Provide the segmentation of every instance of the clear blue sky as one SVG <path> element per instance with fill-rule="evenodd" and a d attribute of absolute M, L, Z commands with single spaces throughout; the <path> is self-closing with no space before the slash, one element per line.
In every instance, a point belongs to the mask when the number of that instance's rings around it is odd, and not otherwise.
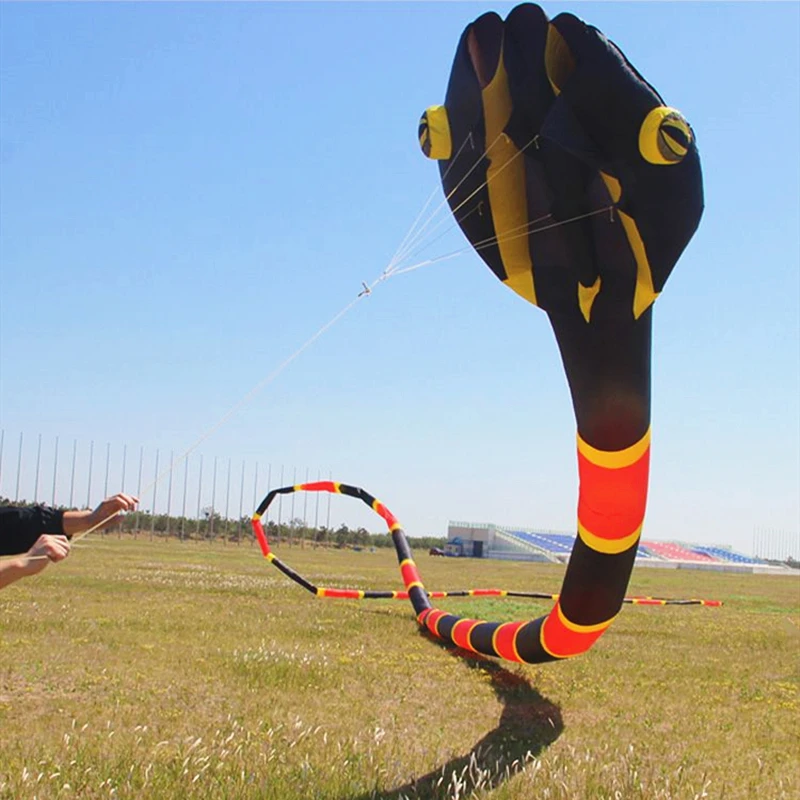
<path fill-rule="evenodd" d="M 417 119 L 426 106 L 442 101 L 455 46 L 464 26 L 489 7 L 505 15 L 513 4 L 454 3 L 0 4 L 0 370 L 0 400 L 5 440 L 0 494 L 13 494 L 19 434 L 25 437 L 24 484 L 30 497 L 36 438 L 43 435 L 43 463 L 51 463 L 56 435 L 61 447 L 60 501 L 64 502 L 72 442 L 79 440 L 79 472 L 85 471 L 87 443 L 95 441 L 95 492 L 101 493 L 106 446 L 112 447 L 111 489 L 119 488 L 122 447 L 129 447 L 128 490 L 144 446 L 146 482 L 156 450 L 182 452 L 381 273 L 437 182 L 437 169 L 417 149 Z M 645 538 L 726 542 L 749 553 L 755 527 L 797 532 L 800 494 L 800 6 L 796 3 L 547 3 L 550 16 L 571 9 L 611 37 L 670 104 L 682 109 L 696 130 L 704 168 L 707 212 L 655 307 L 653 459 Z M 228 458 L 233 459 L 232 506 L 238 506 L 241 463 L 245 460 L 245 511 L 251 512 L 253 465 L 265 472 L 319 470 L 372 491 L 394 510 L 411 534 L 444 534 L 448 518 L 574 529 L 577 488 L 573 415 L 562 368 L 546 317 L 499 284 L 475 254 L 466 254 L 384 282 L 197 448 L 192 458 L 219 459 L 218 507 Z M 466 246 L 454 231 L 423 253 L 437 256 Z M 379 530 L 379 521 L 342 505 L 340 519 Z"/>

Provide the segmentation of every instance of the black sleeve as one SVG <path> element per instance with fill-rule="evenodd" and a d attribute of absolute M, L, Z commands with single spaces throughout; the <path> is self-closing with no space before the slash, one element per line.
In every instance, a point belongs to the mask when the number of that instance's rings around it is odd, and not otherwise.
<path fill-rule="evenodd" d="M 12 555 L 26 552 L 42 534 L 63 534 L 63 511 L 40 505 L 29 507 L 0 506 L 0 555 Z"/>

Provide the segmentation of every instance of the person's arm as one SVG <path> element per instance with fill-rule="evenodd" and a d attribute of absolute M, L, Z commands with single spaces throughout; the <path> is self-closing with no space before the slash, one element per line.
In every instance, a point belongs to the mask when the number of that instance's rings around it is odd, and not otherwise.
<path fill-rule="evenodd" d="M 28 552 L 16 559 L 0 561 L 0 590 L 20 579 L 34 575 L 42 571 L 49 563 L 63 560 L 70 553 L 70 543 L 66 536 L 58 535 L 42 534 L 28 551 Z"/>
<path fill-rule="evenodd" d="M 70 537 L 95 528 L 103 528 L 113 523 L 120 513 L 135 509 L 139 499 L 122 492 L 102 501 L 93 511 L 64 511 L 42 505 L 26 507 L 6 506 L 0 507 L 0 555 L 15 555 L 25 553 L 34 545 L 41 534 L 65 535 Z"/>
<path fill-rule="evenodd" d="M 91 529 L 102 529 L 112 524 L 122 512 L 134 510 L 138 502 L 138 498 L 123 493 L 119 493 L 104 500 L 92 511 L 87 510 L 79 511 L 63 511 L 62 528 L 64 534 L 71 537 Z"/>

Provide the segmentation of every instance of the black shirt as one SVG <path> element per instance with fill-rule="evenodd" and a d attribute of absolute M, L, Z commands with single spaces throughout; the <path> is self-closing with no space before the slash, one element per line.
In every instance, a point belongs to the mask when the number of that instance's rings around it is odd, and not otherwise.
<path fill-rule="evenodd" d="M 27 552 L 30 548 L 42 534 L 63 534 L 63 511 L 42 505 L 28 507 L 0 506 L 0 555 L 13 555 Z"/>

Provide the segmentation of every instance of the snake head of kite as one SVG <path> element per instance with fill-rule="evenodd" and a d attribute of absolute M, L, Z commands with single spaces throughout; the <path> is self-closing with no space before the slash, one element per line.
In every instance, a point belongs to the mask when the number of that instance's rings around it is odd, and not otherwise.
<path fill-rule="evenodd" d="M 367 283 L 362 281 L 362 285 L 363 289 L 358 295 L 359 298 L 363 296 L 369 296 L 373 290 L 369 287 Z"/>
<path fill-rule="evenodd" d="M 466 27 L 457 47 L 444 105 L 432 106 L 423 115 L 418 128 L 419 145 L 426 156 L 439 161 L 442 184 L 449 206 L 464 234 L 497 277 L 526 300 L 548 311 L 571 315 L 578 309 L 587 323 L 600 319 L 638 319 L 658 297 L 671 271 L 698 226 L 703 208 L 702 176 L 694 132 L 681 113 L 668 106 L 615 45 L 596 28 L 565 12 L 550 20 L 538 5 L 522 2 L 503 19 L 494 12 L 485 13 Z M 484 156 L 477 162 L 464 146 L 471 141 Z"/>

